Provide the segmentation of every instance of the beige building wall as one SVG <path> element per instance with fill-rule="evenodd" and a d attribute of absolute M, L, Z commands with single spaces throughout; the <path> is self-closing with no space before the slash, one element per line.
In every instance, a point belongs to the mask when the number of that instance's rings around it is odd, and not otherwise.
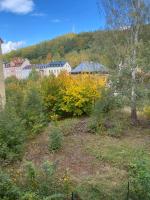
<path fill-rule="evenodd" d="M 27 59 L 25 59 L 23 63 L 19 66 L 15 67 L 15 64 L 14 67 L 12 62 L 11 65 L 13 67 L 5 67 L 5 64 L 4 67 L 4 75 L 5 79 L 9 77 L 14 76 L 18 79 L 24 79 L 25 75 L 24 77 L 24 69 L 23 71 L 24 67 L 25 67 L 29 65 L 30 65 L 30 61 Z"/>
<path fill-rule="evenodd" d="M 62 71 L 66 71 L 67 73 L 71 73 L 71 67 L 68 62 L 62 67 L 50 67 L 41 69 L 37 69 L 37 71 L 39 71 L 42 76 L 48 76 L 52 74 L 56 76 L 57 77 Z"/>

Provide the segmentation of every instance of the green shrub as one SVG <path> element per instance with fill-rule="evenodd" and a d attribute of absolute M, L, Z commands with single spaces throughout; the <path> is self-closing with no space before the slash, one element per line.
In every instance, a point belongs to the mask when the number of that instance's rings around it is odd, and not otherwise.
<path fill-rule="evenodd" d="M 32 192 L 26 192 L 21 198 L 21 200 L 41 200 L 41 198 L 36 194 Z"/>
<path fill-rule="evenodd" d="M 28 89 L 26 93 L 23 105 L 23 113 L 22 118 L 24 119 L 26 127 L 29 133 L 33 135 L 40 132 L 42 128 L 46 125 L 47 121 L 43 111 L 42 99 L 39 92 L 38 92 L 37 88 L 33 87 L 32 87 Z"/>
<path fill-rule="evenodd" d="M 12 109 L 8 108 L 6 108 L 6 109 L 4 112 L 0 113 L 0 159 L 5 161 L 5 160 L 9 161 L 13 161 L 19 158 L 21 158 L 21 156 L 23 152 L 24 143 L 25 139 L 25 132 L 24 125 L 21 120 Z"/>
<path fill-rule="evenodd" d="M 35 167 L 32 163 L 28 163 L 26 166 L 26 170 L 21 174 L 20 175 L 19 179 L 21 179 L 21 182 L 14 178 L 11 179 L 7 174 L 0 170 L 0 200 L 50 200 L 54 200 L 58 199 L 65 200 L 67 195 L 65 192 L 65 186 L 64 186 L 62 181 L 63 177 L 57 176 L 56 173 L 56 163 L 54 164 L 48 163 L 50 162 L 45 162 L 41 167 L 40 169 Z M 11 180 L 15 180 L 15 184 L 13 181 Z"/>
<path fill-rule="evenodd" d="M 56 126 L 57 127 L 52 127 L 51 132 L 49 136 L 49 147 L 50 151 L 55 151 L 59 150 L 62 146 L 62 142 L 63 138 L 62 134 L 59 128 Z"/>
<path fill-rule="evenodd" d="M 89 121 L 88 122 L 88 131 L 93 134 L 97 133 L 98 131 L 99 128 L 100 130 L 100 125 L 98 120 L 97 122 L 97 119 L 93 116 L 91 116 Z"/>
<path fill-rule="evenodd" d="M 13 78 L 12 77 L 12 81 L 10 77 L 10 80 L 9 81 L 6 85 L 6 92 L 7 104 L 9 104 L 9 106 L 14 107 L 12 108 L 16 111 L 17 115 L 21 116 L 22 108 L 23 98 L 24 100 L 23 86 L 22 88 L 20 83 L 16 78 L 13 82 Z"/>
<path fill-rule="evenodd" d="M 111 93 L 105 90 L 104 89 L 101 95 L 101 98 L 98 99 L 96 103 L 92 113 L 90 122 L 89 123 L 89 129 L 90 129 L 92 133 L 99 131 L 97 130 L 102 130 L 104 126 L 105 120 L 105 118 L 108 114 L 114 107 L 114 97 L 110 94 Z"/>
<path fill-rule="evenodd" d="M 45 162 L 41 167 L 40 169 L 36 168 L 32 163 L 28 163 L 26 167 L 25 175 L 25 179 L 24 183 L 22 187 L 24 191 L 26 199 L 30 197 L 30 196 L 34 199 L 39 198 L 40 200 L 43 199 L 56 199 L 51 197 L 57 197 L 57 194 L 59 198 L 59 195 L 64 193 L 63 185 L 62 184 L 59 177 L 56 174 L 56 163 L 52 164 L 54 163 Z"/>
<path fill-rule="evenodd" d="M 107 134 L 113 137 L 119 137 L 123 134 L 124 128 L 124 126 L 122 122 L 117 121 L 113 123 L 112 127 L 107 130 Z"/>
<path fill-rule="evenodd" d="M 149 200 L 150 198 L 150 160 L 145 160 L 143 157 L 143 160 L 140 159 L 136 161 L 131 164 L 129 173 L 130 177 L 130 195 L 131 199 L 136 200 Z"/>
<path fill-rule="evenodd" d="M 102 92 L 101 97 L 96 103 L 93 113 L 94 116 L 98 119 L 100 118 L 101 120 L 101 116 L 105 115 L 112 111 L 113 110 L 115 110 L 121 107 L 121 99 L 118 99 L 120 98 L 116 96 L 109 90 L 104 89 Z"/>
<path fill-rule="evenodd" d="M 7 80 L 6 89 L 7 102 L 15 111 L 18 116 L 23 120 L 26 127 L 27 132 L 31 134 L 32 136 L 35 134 L 40 132 L 43 127 L 47 124 L 47 117 L 45 113 L 44 112 L 44 107 L 42 97 L 40 91 L 40 87 L 35 80 L 32 80 L 35 77 L 31 77 L 31 79 L 24 81 L 20 81 L 12 78 Z M 40 82 L 41 81 L 37 82 L 40 83 Z"/>
<path fill-rule="evenodd" d="M 105 129 L 108 135 L 111 136 L 116 137 L 120 137 L 125 131 L 126 129 L 126 132 L 129 126 L 129 122 L 127 117 L 123 112 L 119 111 L 113 111 L 105 118 L 106 120 L 104 126 L 105 124 Z"/>
<path fill-rule="evenodd" d="M 14 184 L 10 178 L 10 177 L 0 170 L 0 199 L 9 200 L 20 200 L 20 193 L 18 189 Z"/>
<path fill-rule="evenodd" d="M 95 133 L 100 133 L 107 132 L 108 134 L 109 135 L 114 136 L 118 136 L 122 133 L 123 129 L 123 126 L 124 120 L 125 119 L 120 119 L 120 115 L 122 117 L 118 111 L 119 108 L 121 108 L 121 99 L 120 99 L 116 96 L 114 96 L 110 90 L 103 90 L 101 98 L 96 102 L 94 109 L 91 116 L 91 120 L 90 120 L 88 125 L 90 132 Z M 123 120 L 123 123 L 120 122 Z"/>
<path fill-rule="evenodd" d="M 38 73 L 35 68 L 32 68 L 32 70 L 29 75 L 28 80 L 34 81 L 38 81 L 40 77 L 39 71 Z"/>
<path fill-rule="evenodd" d="M 10 76 L 12 77 L 7 77 L 5 80 L 6 85 L 10 84 L 11 83 L 19 83 L 19 80 L 15 77 L 17 76 Z"/>
<path fill-rule="evenodd" d="M 37 172 L 35 167 L 30 161 L 28 164 L 27 162 L 25 175 L 25 179 L 26 189 L 27 187 L 29 191 L 35 190 L 37 187 Z"/>

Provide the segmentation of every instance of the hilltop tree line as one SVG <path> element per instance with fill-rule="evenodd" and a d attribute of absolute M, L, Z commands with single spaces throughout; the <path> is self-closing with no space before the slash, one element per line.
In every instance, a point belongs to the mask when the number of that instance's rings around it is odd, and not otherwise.
<path fill-rule="evenodd" d="M 115 41 L 118 45 L 123 47 L 126 43 L 126 34 L 129 34 L 127 29 L 124 30 L 113 30 L 115 31 L 110 30 L 90 32 L 87 32 L 78 34 L 70 33 L 54 39 L 47 41 L 45 41 L 39 44 L 20 49 L 16 51 L 12 51 L 4 56 L 4 60 L 9 61 L 15 57 L 19 57 L 28 58 L 33 64 L 40 63 L 47 63 L 54 60 L 68 60 L 72 67 L 74 67 L 83 61 L 96 61 L 101 63 L 113 69 L 117 62 L 115 57 L 115 51 L 113 50 L 114 40 L 114 35 L 116 35 L 116 41 Z M 148 53 L 150 44 L 149 45 L 150 30 L 150 26 L 148 25 L 144 27 L 144 31 L 140 35 L 140 37 L 143 41 L 143 54 L 146 55 L 146 58 L 149 59 Z M 147 63 L 150 63 L 148 59 Z"/>

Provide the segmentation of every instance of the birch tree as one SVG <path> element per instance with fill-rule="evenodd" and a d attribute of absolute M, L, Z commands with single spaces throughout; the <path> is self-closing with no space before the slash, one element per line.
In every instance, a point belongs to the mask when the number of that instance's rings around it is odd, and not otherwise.
<path fill-rule="evenodd" d="M 3 67 L 2 56 L 2 52 L 1 45 L 3 42 L 0 38 L 0 109 L 4 109 L 6 101 L 5 93 L 5 89 L 4 74 Z"/>
<path fill-rule="evenodd" d="M 131 116 L 131 120 L 133 124 L 137 124 L 138 120 L 137 113 L 137 105 L 138 89 L 142 84 L 142 78 L 137 76 L 139 70 L 143 71 L 148 70 L 148 66 L 144 66 L 139 57 L 141 51 L 143 46 L 140 36 L 144 27 L 149 23 L 150 11 L 150 1 L 146 0 L 99 0 L 100 10 L 106 18 L 107 29 L 112 32 L 112 41 L 113 49 L 115 53 L 116 66 L 117 66 L 114 72 L 115 77 L 112 82 L 112 84 L 117 92 L 125 96 L 130 100 Z M 120 40 L 118 44 L 118 39 L 122 34 L 123 44 Z"/>

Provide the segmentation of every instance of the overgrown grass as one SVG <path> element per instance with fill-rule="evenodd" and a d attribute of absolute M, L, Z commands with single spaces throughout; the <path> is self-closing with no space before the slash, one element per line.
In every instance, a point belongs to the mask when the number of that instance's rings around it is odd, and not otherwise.
<path fill-rule="evenodd" d="M 52 126 L 58 125 L 57 126 L 61 131 L 64 136 L 68 136 L 69 135 L 73 132 L 75 127 L 80 120 L 81 119 L 75 118 L 67 118 L 69 119 L 65 119 L 61 121 L 59 121 L 57 122 L 52 124 Z"/>
<path fill-rule="evenodd" d="M 110 137 L 104 136 L 106 137 L 100 136 L 96 136 L 92 138 L 90 139 L 92 140 L 87 141 L 86 146 L 87 147 L 85 147 L 88 152 L 100 161 L 109 163 L 114 166 L 120 168 L 127 169 L 132 161 L 139 157 L 144 155 L 145 157 L 149 158 L 149 155 L 147 151 L 147 145 L 138 141 L 138 139 L 136 140 L 130 137 L 125 139 L 124 138 L 120 139 L 118 139 Z"/>
<path fill-rule="evenodd" d="M 117 182 L 111 177 L 104 177 L 98 176 L 96 177 L 91 177 L 87 179 L 83 182 L 77 187 L 77 190 L 81 198 L 81 199 L 92 200 L 101 200 L 99 199 L 106 200 L 121 200 L 126 199 L 127 189 L 127 180 L 122 177 L 122 180 Z M 116 176 L 118 176 L 117 173 Z"/>
<path fill-rule="evenodd" d="M 68 180 L 68 175 L 64 174 L 61 180 L 63 180 L 63 184 L 62 193 L 59 189 L 57 194 L 61 193 L 69 194 L 69 198 L 71 198 L 71 192 L 75 190 L 82 200 L 101 200 L 99 199 L 108 200 L 123 200 L 127 198 L 128 186 L 128 182 L 130 179 L 130 168 L 134 166 L 135 168 L 134 162 L 141 158 L 143 163 L 143 160 L 148 160 L 149 165 L 148 169 L 150 169 L 150 160 L 149 156 L 150 148 L 148 138 L 149 140 L 149 130 L 146 128 L 128 126 L 128 129 L 124 129 L 124 134 L 119 137 L 112 137 L 106 134 L 90 134 L 86 128 L 82 126 L 81 119 L 66 119 L 62 121 L 58 121 L 50 125 L 50 128 L 48 128 L 48 133 L 52 133 L 53 128 L 59 131 L 58 135 L 62 134 L 63 139 L 63 143 L 59 142 L 59 137 L 55 137 L 56 132 L 54 132 L 54 145 L 52 150 L 55 155 L 56 160 L 62 159 L 62 153 L 66 160 L 70 159 L 70 156 L 75 156 L 76 161 L 71 164 L 70 171 L 71 173 Z M 137 175 L 133 176 L 133 177 L 136 182 L 131 183 L 131 188 L 130 192 L 136 197 L 131 199 L 137 199 L 136 191 L 134 191 L 139 185 L 145 188 L 145 182 L 143 185 L 143 179 L 147 184 L 147 170 L 144 174 L 144 179 L 142 176 L 138 179 Z M 47 181 L 41 184 L 41 182 L 44 180 L 40 179 L 39 188 L 40 186 L 40 196 L 44 195 L 50 191 L 49 184 L 48 186 Z M 34 190 L 26 194 L 28 198 L 37 195 Z M 78 168 L 78 166 L 82 167 L 81 171 L 77 169 L 76 174 L 72 173 L 72 169 Z M 79 130 L 84 131 L 84 134 L 76 134 Z M 59 151 L 61 148 L 61 157 L 55 150 Z M 94 166 L 92 171 L 88 165 Z M 63 173 L 59 170 L 58 177 Z M 73 180 L 73 187 L 69 185 Z M 83 159 L 87 156 L 88 161 Z M 78 156 L 72 154 L 74 151 Z M 60 161 L 60 167 L 64 168 L 63 167 Z M 84 176 L 83 172 L 88 172 Z M 143 175 L 143 167 L 141 172 Z M 77 152 L 78 148 L 81 151 Z M 116 120 L 115 116 L 113 120 Z M 89 173 L 87 169 L 87 168 L 89 168 Z M 78 177 L 81 175 L 81 178 Z"/>
<path fill-rule="evenodd" d="M 64 136 L 67 136 L 73 133 L 74 129 L 76 125 L 79 121 L 79 119 L 73 118 L 69 119 L 66 119 L 62 121 L 59 121 L 53 122 L 50 130 L 49 139 L 49 150 L 52 151 L 58 151 L 62 148 L 63 144 Z"/>

